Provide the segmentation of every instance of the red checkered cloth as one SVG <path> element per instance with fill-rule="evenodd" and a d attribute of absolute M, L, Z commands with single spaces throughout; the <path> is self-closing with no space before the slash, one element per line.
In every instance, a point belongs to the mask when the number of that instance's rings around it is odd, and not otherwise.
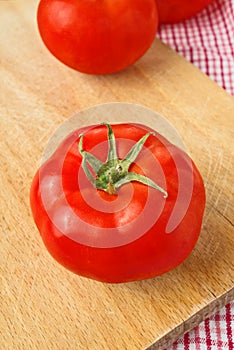
<path fill-rule="evenodd" d="M 216 0 L 200 13 L 189 20 L 177 24 L 169 25 L 161 25 L 157 35 L 160 39 L 178 52 L 195 65 L 229 93 L 234 95 L 234 0 Z M 179 339 L 171 346 L 166 350 L 234 350 L 234 301 L 233 301 L 220 310 L 217 314 L 207 319 L 191 331 L 187 333 Z"/>
<path fill-rule="evenodd" d="M 171 346 L 167 350 L 234 350 L 234 339 L 233 341 L 234 333 L 234 301 L 233 301 L 220 310 L 218 313 L 205 320 L 191 331 L 187 333 L 179 339 Z"/>
<path fill-rule="evenodd" d="M 201 12 L 189 20 L 179 23 L 171 25 L 161 25 L 157 35 L 161 40 L 170 46 L 205 73 L 219 85 L 234 96 L 234 0 L 216 0 Z M 189 1 L 196 1 L 194 0 L 186 0 Z"/>

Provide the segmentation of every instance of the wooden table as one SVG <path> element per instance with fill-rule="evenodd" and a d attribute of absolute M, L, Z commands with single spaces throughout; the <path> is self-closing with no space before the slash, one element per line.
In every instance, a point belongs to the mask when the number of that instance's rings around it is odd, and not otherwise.
<path fill-rule="evenodd" d="M 233 133 L 234 99 L 198 70 L 156 39 L 150 50 L 138 63 L 123 72 L 108 76 L 88 76 L 69 69 L 54 59 L 41 42 L 36 25 L 36 13 L 37 1 L 30 0 L 10 1 L 0 1 L 0 64 L 1 73 L 0 96 L 0 158 L 1 182 L 0 186 L 1 242 L 1 323 L 0 349 L 56 349 L 122 350 L 163 349 L 178 337 L 224 305 L 233 298 L 233 247 Z M 62 122 L 83 109 L 100 103 L 117 101 L 135 103 L 148 107 L 161 114 L 174 125 L 202 174 L 206 185 L 207 203 L 203 227 L 199 241 L 189 258 L 176 269 L 155 279 L 121 285 L 107 285 L 76 276 L 63 268 L 50 257 L 43 244 L 32 219 L 29 204 L 29 189 L 33 175 L 39 164 L 48 139 Z"/>

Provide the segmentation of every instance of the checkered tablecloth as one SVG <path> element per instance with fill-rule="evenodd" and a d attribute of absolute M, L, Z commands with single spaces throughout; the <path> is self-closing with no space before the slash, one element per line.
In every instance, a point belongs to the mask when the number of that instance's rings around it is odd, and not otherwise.
<path fill-rule="evenodd" d="M 160 25 L 158 33 L 158 37 L 195 65 L 229 93 L 234 95 L 234 0 L 216 0 L 197 15 L 189 20 L 172 25 Z M 197 1 L 195 0 L 186 0 L 189 1 Z"/>
<path fill-rule="evenodd" d="M 160 25 L 158 33 L 158 37 L 195 65 L 229 93 L 234 95 L 234 0 L 216 0 L 200 13 L 187 21 L 171 25 Z M 224 307 L 215 315 L 207 319 L 191 331 L 187 333 L 179 339 L 171 346 L 166 350 L 234 350 L 234 301 Z"/>
<path fill-rule="evenodd" d="M 171 346 L 167 350 L 233 350 L 234 348 L 234 301 L 224 307 L 217 313 L 204 321 L 192 330 L 184 335 L 179 339 Z"/>

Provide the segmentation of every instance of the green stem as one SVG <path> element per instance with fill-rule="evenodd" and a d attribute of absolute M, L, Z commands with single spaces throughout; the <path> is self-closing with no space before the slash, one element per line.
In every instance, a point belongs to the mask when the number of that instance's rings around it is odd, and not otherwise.
<path fill-rule="evenodd" d="M 110 194 L 116 194 L 117 189 L 121 186 L 132 181 L 136 181 L 153 188 L 163 193 L 166 199 L 168 196 L 167 192 L 159 186 L 152 180 L 142 175 L 133 172 L 129 172 L 129 168 L 141 151 L 145 142 L 152 132 L 146 134 L 133 146 L 123 160 L 118 159 L 115 137 L 111 126 L 107 123 L 102 123 L 107 127 L 108 145 L 108 153 L 106 162 L 104 163 L 94 156 L 83 149 L 83 140 L 84 136 L 80 134 L 79 149 L 80 153 L 82 156 L 82 167 L 87 177 L 95 188 L 106 191 Z M 91 166 L 95 173 L 96 177 L 93 176 L 87 164 Z"/>
<path fill-rule="evenodd" d="M 115 137 L 113 131 L 111 127 L 108 123 L 103 122 L 102 124 L 106 126 L 108 130 L 108 141 L 109 145 L 108 150 L 107 162 L 112 160 L 116 160 L 118 159 L 116 145 Z"/>

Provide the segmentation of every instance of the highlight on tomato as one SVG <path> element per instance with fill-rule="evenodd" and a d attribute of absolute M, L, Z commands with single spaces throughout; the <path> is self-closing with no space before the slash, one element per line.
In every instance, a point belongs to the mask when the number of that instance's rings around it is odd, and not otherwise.
<path fill-rule="evenodd" d="M 156 0 L 159 16 L 159 22 L 162 23 L 176 23 L 190 18 L 200 12 L 212 2 L 215 0 L 198 0 L 194 1 L 184 0 Z"/>
<path fill-rule="evenodd" d="M 105 74 L 114 73 L 128 67 L 138 60 L 150 47 L 156 35 L 158 24 L 158 12 L 155 0 L 120 0 L 116 1 L 110 0 L 41 0 L 38 7 L 37 16 L 37 21 L 40 35 L 44 43 L 48 49 L 55 57 L 66 65 L 80 72 L 92 74 Z"/>
<path fill-rule="evenodd" d="M 117 124 L 101 123 L 103 124 L 82 127 L 71 133 L 61 142 L 53 154 L 41 166 L 36 173 L 32 182 L 30 197 L 32 214 L 43 241 L 50 254 L 63 266 L 78 275 L 108 283 L 119 283 L 152 278 L 173 269 L 184 261 L 189 255 L 197 242 L 201 228 L 205 205 L 205 190 L 202 178 L 196 166 L 187 153 L 171 143 L 156 131 L 144 125 L 136 123 L 123 123 Z"/>

